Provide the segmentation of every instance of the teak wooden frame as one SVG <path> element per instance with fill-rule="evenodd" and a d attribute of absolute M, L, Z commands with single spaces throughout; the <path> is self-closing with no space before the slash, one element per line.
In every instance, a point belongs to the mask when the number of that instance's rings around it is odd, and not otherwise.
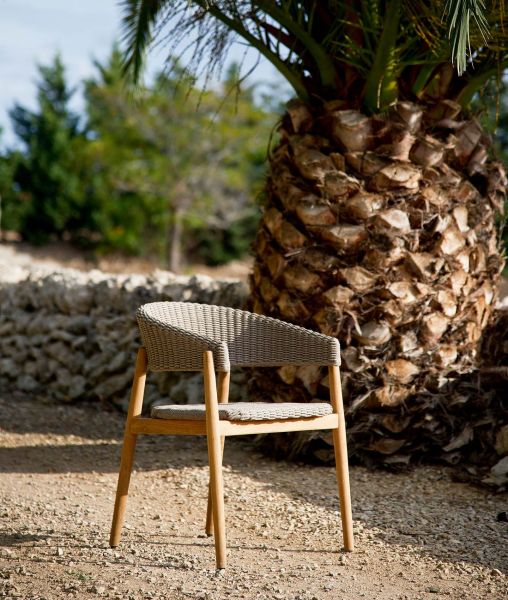
<path fill-rule="evenodd" d="M 226 568 L 226 543 L 222 467 L 224 440 L 225 436 L 323 429 L 332 429 L 344 546 L 345 551 L 353 551 L 354 547 L 345 426 L 339 367 L 335 365 L 329 367 L 330 396 L 333 413 L 325 416 L 306 418 L 263 421 L 219 421 L 218 404 L 228 402 L 230 372 L 220 372 L 217 386 L 212 351 L 204 351 L 203 364 L 206 417 L 205 421 L 187 420 L 168 420 L 141 417 L 147 369 L 147 355 L 143 346 L 138 351 L 134 378 L 126 422 L 123 446 L 110 539 L 110 544 L 113 548 L 119 544 L 126 506 L 137 436 L 141 434 L 207 435 L 210 478 L 206 524 L 206 534 L 214 535 L 217 569 Z"/>

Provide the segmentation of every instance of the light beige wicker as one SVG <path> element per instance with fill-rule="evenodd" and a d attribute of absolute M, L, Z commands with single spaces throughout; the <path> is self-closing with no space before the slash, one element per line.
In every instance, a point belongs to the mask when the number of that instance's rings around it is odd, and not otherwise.
<path fill-rule="evenodd" d="M 215 368 L 219 371 L 229 371 L 231 366 L 270 366 L 293 365 L 340 365 L 340 343 L 334 338 L 268 317 L 228 307 L 176 302 L 156 302 L 144 305 L 137 310 L 137 318 L 144 347 L 147 352 L 149 369 L 154 371 L 203 370 L 203 352 L 210 349 L 213 353 Z"/>
<path fill-rule="evenodd" d="M 262 421 L 282 419 L 292 419 L 324 416 L 332 413 L 332 406 L 328 403 L 275 403 L 253 402 L 236 402 L 229 404 L 218 405 L 219 420 L 238 421 Z M 170 419 L 181 419 L 204 420 L 206 416 L 206 404 L 196 405 L 161 405 L 153 407 L 150 415 L 155 418 Z"/>
<path fill-rule="evenodd" d="M 226 546 L 222 470 L 222 453 L 225 436 L 325 429 L 331 429 L 334 445 L 344 545 L 345 550 L 353 551 L 353 536 L 345 425 L 340 379 L 340 348 L 336 339 L 268 317 L 230 308 L 188 303 L 158 302 L 144 305 L 136 312 L 144 347 L 139 349 L 127 418 L 110 540 L 111 547 L 118 545 L 124 519 L 137 435 L 142 434 L 207 435 L 210 469 L 210 480 L 206 526 L 206 532 L 215 536 L 216 561 L 218 569 L 226 567 Z M 328 367 L 331 404 L 323 403 L 295 404 L 239 403 L 218 407 L 228 402 L 230 366 L 260 367 L 281 365 L 316 365 Z M 141 416 L 147 370 L 156 371 L 203 371 L 205 404 L 195 406 L 167 405 L 154 408 L 150 418 Z M 220 375 L 217 383 L 216 370 Z"/>

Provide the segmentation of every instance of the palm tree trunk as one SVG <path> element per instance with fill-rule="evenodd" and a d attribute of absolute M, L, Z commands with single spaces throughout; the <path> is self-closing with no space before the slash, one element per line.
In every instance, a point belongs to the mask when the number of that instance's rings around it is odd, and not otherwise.
<path fill-rule="evenodd" d="M 387 114 L 368 117 L 352 110 L 336 110 L 332 103 L 322 112 L 314 112 L 302 102 L 292 102 L 280 128 L 281 141 L 272 154 L 263 220 L 255 244 L 255 265 L 251 285 L 251 309 L 338 337 L 342 345 L 345 402 L 348 408 L 352 452 L 369 456 L 376 453 L 394 462 L 405 461 L 410 454 L 439 453 L 447 457 L 468 444 L 475 424 L 468 421 L 468 404 L 476 401 L 472 393 L 466 401 L 452 386 L 457 378 L 476 369 L 479 340 L 492 311 L 503 261 L 496 234 L 496 213 L 501 207 L 506 179 L 502 165 L 487 159 L 490 142 L 477 121 L 460 115 L 460 107 L 448 100 L 429 108 L 404 102 Z M 321 368 L 283 368 L 273 373 L 273 377 L 255 376 L 251 385 L 254 396 L 269 397 L 277 401 L 322 399 L 327 395 L 328 380 Z M 286 436 L 278 438 L 286 456 L 308 451 L 322 458 L 331 455 L 330 439 L 297 435 L 288 446 Z"/>

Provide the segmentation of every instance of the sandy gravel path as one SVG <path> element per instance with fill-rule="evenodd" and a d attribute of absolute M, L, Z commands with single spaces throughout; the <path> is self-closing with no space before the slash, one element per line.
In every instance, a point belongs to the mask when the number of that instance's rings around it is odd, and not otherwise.
<path fill-rule="evenodd" d="M 226 505 L 230 567 L 224 572 L 215 572 L 212 540 L 203 535 L 207 484 L 206 451 L 203 438 L 144 438 L 139 442 L 123 545 L 112 551 L 107 543 L 121 442 L 123 417 L 97 406 L 57 406 L 20 398 L 4 398 L 0 403 L 0 597 L 42 600 L 103 598 L 128 599 L 286 599 L 290 600 L 367 599 L 508 599 L 508 523 L 496 522 L 496 515 L 507 508 L 508 498 L 450 480 L 450 471 L 439 467 L 419 468 L 407 474 L 392 474 L 353 467 L 351 475 L 357 551 L 351 555 L 340 552 L 340 532 L 334 475 L 330 468 L 273 462 L 259 455 L 247 442 L 230 441 L 226 447 L 225 466 Z"/>

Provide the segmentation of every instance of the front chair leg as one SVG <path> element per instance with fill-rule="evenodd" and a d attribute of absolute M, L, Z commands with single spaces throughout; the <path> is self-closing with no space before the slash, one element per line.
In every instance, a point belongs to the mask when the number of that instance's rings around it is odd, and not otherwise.
<path fill-rule="evenodd" d="M 212 503 L 212 487 L 211 476 L 210 476 L 208 489 L 207 510 L 205 531 L 207 536 L 212 536 L 214 532 L 213 516 Z M 224 444 L 225 440 L 224 436 L 221 436 L 221 465 L 224 451 Z"/>
<path fill-rule="evenodd" d="M 224 404 L 228 403 L 229 393 L 230 372 L 220 372 L 218 382 L 218 400 L 219 404 Z M 208 491 L 207 510 L 205 531 L 208 536 L 213 535 L 212 501 L 211 486 L 211 480 L 209 483 Z M 221 435 L 221 457 L 223 457 L 225 437 Z"/>
<path fill-rule="evenodd" d="M 126 506 L 136 444 L 137 435 L 130 433 L 130 423 L 133 417 L 141 415 L 142 410 L 143 398 L 146 378 L 147 364 L 146 352 L 144 348 L 140 348 L 137 355 L 135 372 L 125 429 L 124 438 L 118 482 L 110 538 L 110 547 L 116 547 L 119 543 L 123 524 L 125 516 Z"/>
<path fill-rule="evenodd" d="M 329 368 L 329 376 L 331 400 L 334 412 L 338 414 L 338 425 L 337 429 L 332 430 L 336 469 L 336 474 L 339 494 L 344 545 L 346 551 L 354 551 L 353 526 L 351 504 L 348 463 L 345 421 L 339 367 L 334 365 Z"/>
<path fill-rule="evenodd" d="M 206 408 L 206 421 L 208 452 L 210 468 L 210 483 L 211 495 L 217 569 L 226 568 L 226 543 L 223 486 L 220 426 L 218 416 L 218 409 L 217 392 L 212 352 L 208 351 L 203 354 L 204 366 L 205 400 Z"/>

